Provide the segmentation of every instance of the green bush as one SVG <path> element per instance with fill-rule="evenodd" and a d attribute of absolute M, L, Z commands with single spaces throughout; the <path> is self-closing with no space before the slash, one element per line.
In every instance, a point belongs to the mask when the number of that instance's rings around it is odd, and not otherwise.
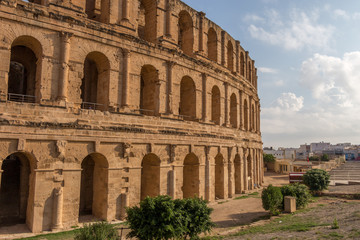
<path fill-rule="evenodd" d="M 160 196 L 153 198 L 147 197 L 146 199 L 140 202 L 140 207 L 137 206 L 127 209 L 127 219 L 131 231 L 126 237 L 135 237 L 141 239 L 170 239 L 190 237 L 192 239 L 197 239 L 198 234 L 205 232 L 209 232 L 214 225 L 211 221 L 210 216 L 212 209 L 208 208 L 205 201 L 197 198 L 193 199 L 172 200 L 170 196 Z"/>
<path fill-rule="evenodd" d="M 330 181 L 330 175 L 325 170 L 317 169 L 313 169 L 306 172 L 303 177 L 304 183 L 309 187 L 310 191 L 315 192 L 320 192 L 328 188 Z"/>
<path fill-rule="evenodd" d="M 92 224 L 86 225 L 77 232 L 75 236 L 75 240 L 114 240 L 118 239 L 118 233 L 116 229 L 110 224 L 106 222 L 99 222 Z"/>
<path fill-rule="evenodd" d="M 310 200 L 311 196 L 309 192 L 307 187 L 303 184 L 297 183 L 293 184 L 287 185 L 281 187 L 281 191 L 283 196 L 289 196 L 296 197 L 296 205 L 297 209 L 306 207 L 306 206 Z"/>
<path fill-rule="evenodd" d="M 185 239 L 188 237 L 191 239 L 199 239 L 198 234 L 203 233 L 210 232 L 214 224 L 211 220 L 210 215 L 213 209 L 209 208 L 205 200 L 198 198 L 190 198 L 181 200 L 179 199 L 175 200 L 175 205 L 177 209 L 182 212 L 183 216 L 185 216 L 186 220 L 184 224 L 184 234 L 183 238 Z"/>
<path fill-rule="evenodd" d="M 262 204 L 264 209 L 267 210 L 269 210 L 272 215 L 278 215 L 282 208 L 283 202 L 283 196 L 279 187 L 275 187 L 271 185 L 270 184 L 267 188 L 262 191 L 262 197 L 261 195 L 262 200 Z"/>

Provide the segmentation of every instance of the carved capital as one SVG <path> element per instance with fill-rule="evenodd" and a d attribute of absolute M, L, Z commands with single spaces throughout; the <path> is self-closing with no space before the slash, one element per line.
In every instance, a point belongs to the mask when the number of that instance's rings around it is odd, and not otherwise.
<path fill-rule="evenodd" d="M 17 151 L 25 151 L 26 145 L 26 140 L 21 138 L 22 139 L 18 139 Z"/>
<path fill-rule="evenodd" d="M 66 150 L 67 141 L 60 140 L 56 142 L 57 150 L 59 154 L 59 156 L 58 157 L 63 159 L 65 158 Z"/>

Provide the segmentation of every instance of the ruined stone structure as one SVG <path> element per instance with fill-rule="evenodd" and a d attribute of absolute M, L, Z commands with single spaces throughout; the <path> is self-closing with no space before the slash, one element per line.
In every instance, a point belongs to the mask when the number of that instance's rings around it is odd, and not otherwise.
<path fill-rule="evenodd" d="M 260 186 L 263 181 L 262 146 L 260 130 L 260 105 L 257 93 L 257 75 L 254 61 L 236 40 L 205 16 L 178 0 L 29 0 L 0 0 L 0 127 L 0 225 L 24 222 L 34 232 L 75 226 L 85 214 L 109 221 L 124 218 L 124 208 L 138 203 L 143 197 L 167 194 L 175 198 L 198 196 L 209 200 L 224 199 Z"/>

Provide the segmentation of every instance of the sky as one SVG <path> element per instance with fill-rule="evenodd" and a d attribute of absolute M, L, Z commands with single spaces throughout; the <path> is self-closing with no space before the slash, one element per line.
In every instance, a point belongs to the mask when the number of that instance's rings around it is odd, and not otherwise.
<path fill-rule="evenodd" d="M 360 0 L 223 0 L 182 0 L 196 10 L 205 12 L 207 17 L 225 30 L 234 38 L 240 41 L 243 48 L 249 52 L 258 70 L 258 91 L 261 103 L 261 130 L 264 147 L 297 147 L 301 144 L 324 141 L 334 143 L 350 142 L 354 144 L 360 144 Z"/>

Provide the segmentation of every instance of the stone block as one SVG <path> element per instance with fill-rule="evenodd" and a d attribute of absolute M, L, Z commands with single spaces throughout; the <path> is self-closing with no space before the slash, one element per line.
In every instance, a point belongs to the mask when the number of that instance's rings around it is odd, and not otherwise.
<path fill-rule="evenodd" d="M 292 213 L 296 211 L 296 198 L 294 197 L 289 196 L 285 196 L 284 199 L 285 212 L 288 213 Z"/>

